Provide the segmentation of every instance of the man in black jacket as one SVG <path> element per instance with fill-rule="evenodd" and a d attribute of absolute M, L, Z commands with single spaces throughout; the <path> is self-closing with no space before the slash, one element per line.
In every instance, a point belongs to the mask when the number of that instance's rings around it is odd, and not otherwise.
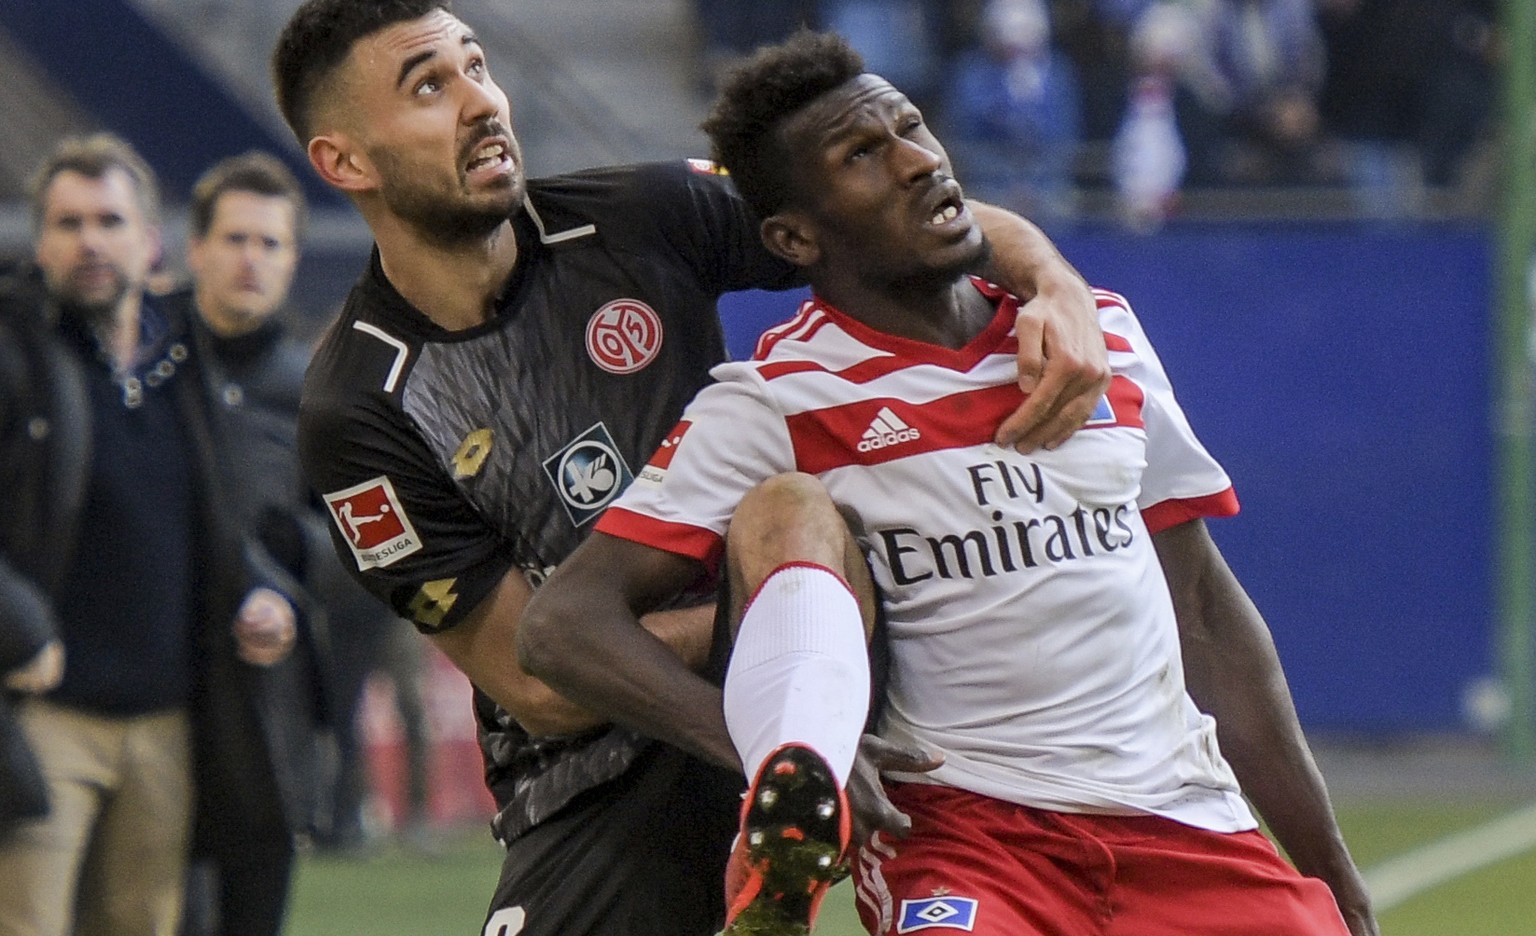
<path fill-rule="evenodd" d="M 18 523 L 4 528 L 0 551 L 0 701 L 0 839 L 19 823 L 43 815 L 47 810 L 46 788 L 36 759 L 12 711 L 12 702 L 53 689 L 63 677 L 63 646 L 50 622 L 47 600 L 33 580 L 7 558 L 14 527 L 24 524 L 29 534 L 25 544 L 43 566 L 54 550 L 47 526 L 36 517 L 40 490 L 23 488 L 18 493 L 35 495 L 16 498 L 11 508 Z M 37 314 L 42 306 L 42 285 L 18 263 L 0 271 L 0 431 L 7 440 L 20 430 L 32 435 L 47 433 L 53 425 L 48 413 L 14 405 L 25 394 L 32 393 L 29 362 L 46 346 L 45 324 Z M 18 460 L 26 456 L 23 450 L 7 446 L 0 450 L 0 482 L 6 490 L 16 491 Z"/>
<path fill-rule="evenodd" d="M 214 401 L 216 450 L 229 503 L 271 556 L 311 595 L 309 542 L 323 544 L 321 522 L 298 471 L 294 425 L 308 349 L 290 337 L 279 313 L 296 270 L 306 203 L 291 173 L 272 155 L 254 152 L 222 160 L 204 173 L 192 191 L 187 258 L 193 286 L 164 297 L 163 304 L 175 316 L 191 323 Z M 183 936 L 274 936 L 281 930 L 295 851 L 293 833 L 307 828 L 313 807 L 316 732 L 324 714 L 320 645 L 312 639 L 298 641 L 293 654 L 262 672 L 257 687 L 282 808 L 228 813 L 198 826 Z M 321 607 L 311 604 L 299 608 L 308 625 L 299 636 L 315 638 L 323 632 Z M 328 549 L 319 561 L 336 564 Z"/>
<path fill-rule="evenodd" d="M 276 798 L 253 689 L 261 670 L 286 656 L 297 634 L 293 607 L 279 590 L 285 578 L 241 532 L 238 515 L 223 500 L 217 475 L 205 374 L 186 324 L 145 294 L 143 283 L 160 249 L 154 175 L 133 150 L 111 135 L 62 140 L 36 175 L 33 190 L 34 255 L 47 293 L 42 324 L 6 357 L 0 380 L 0 476 L 8 501 L 0 523 L 0 607 L 61 641 L 67 662 L 58 688 L 19 703 L 16 717 L 44 771 L 50 808 L 46 817 L 19 823 L 0 846 L 0 932 L 20 934 L 174 934 L 178 923 L 193 809 L 226 814 L 267 808 Z"/>

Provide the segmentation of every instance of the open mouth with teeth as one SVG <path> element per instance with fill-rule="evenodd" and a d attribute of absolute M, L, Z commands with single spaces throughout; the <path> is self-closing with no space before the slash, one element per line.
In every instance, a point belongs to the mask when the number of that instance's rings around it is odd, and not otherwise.
<path fill-rule="evenodd" d="M 961 214 L 963 207 L 962 203 L 956 198 L 949 198 L 941 202 L 935 210 L 929 221 L 930 225 L 939 226 L 956 219 Z"/>
<path fill-rule="evenodd" d="M 953 220 L 959 215 L 959 207 L 954 203 L 945 203 L 933 216 L 930 223 L 934 225 L 940 225 Z"/>
<path fill-rule="evenodd" d="M 507 160 L 507 150 L 505 144 L 498 142 L 491 142 L 481 147 L 474 152 L 466 167 L 469 173 L 490 169 L 500 165 Z"/>

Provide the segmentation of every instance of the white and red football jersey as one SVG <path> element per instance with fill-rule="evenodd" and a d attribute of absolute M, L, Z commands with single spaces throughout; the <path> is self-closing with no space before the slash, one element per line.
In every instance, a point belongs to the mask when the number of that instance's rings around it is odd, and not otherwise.
<path fill-rule="evenodd" d="M 752 486 L 776 473 L 795 470 L 817 474 L 848 519 L 867 554 L 886 603 L 892 661 L 881 734 L 944 753 L 942 768 L 908 780 L 943 783 L 1005 800 L 1057 811 L 1161 815 L 1204 828 L 1231 832 L 1257 825 L 1217 747 L 1214 722 L 1195 708 L 1185 689 L 1175 617 L 1150 533 L 1193 518 L 1234 514 L 1238 505 L 1227 476 L 1192 433 L 1157 357 L 1125 299 L 1109 292 L 1096 293 L 1114 377 L 1091 421 L 1059 449 L 1024 454 L 992 444 L 995 427 L 1022 402 L 1016 379 L 1015 299 L 977 280 L 999 309 L 992 323 L 963 349 L 953 350 L 879 333 L 815 300 L 805 302 L 795 320 L 763 336 L 754 361 L 720 365 L 655 458 L 597 525 L 602 531 L 715 563 L 734 507 Z"/>

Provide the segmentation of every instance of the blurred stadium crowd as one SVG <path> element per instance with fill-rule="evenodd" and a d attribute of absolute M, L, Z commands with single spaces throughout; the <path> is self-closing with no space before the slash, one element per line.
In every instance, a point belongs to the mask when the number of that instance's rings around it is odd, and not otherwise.
<path fill-rule="evenodd" d="M 973 193 L 1024 211 L 1046 226 L 1114 221 L 1153 230 L 1166 218 L 1270 217 L 1408 219 L 1479 216 L 1495 201 L 1494 116 L 1500 56 L 1498 0 L 618 0 L 550 5 L 458 0 L 457 9 L 476 21 L 512 94 L 530 166 L 541 175 L 591 165 L 701 153 L 705 143 L 697 130 L 721 67 L 756 45 L 781 39 L 800 25 L 836 29 L 923 106 L 950 146 L 960 176 Z M 265 55 L 296 0 L 113 0 L 82 5 L 137 9 L 234 90 L 242 106 L 275 127 L 273 142 L 287 145 L 271 101 Z M 0 146 L 0 199 L 21 197 L 19 184 L 49 144 L 45 129 L 72 119 L 80 132 L 102 117 L 42 106 L 54 92 L 15 75 L 0 28 L 0 69 L 16 92 L 0 111 L 18 132 Z M 230 153 L 210 152 L 205 164 Z"/>
<path fill-rule="evenodd" d="M 1485 163 L 1499 52 L 1493 0 L 817 0 L 775 3 L 697 3 L 709 63 L 719 63 L 804 21 L 842 31 L 865 53 L 873 71 L 889 76 L 912 95 L 944 129 L 960 174 L 972 191 L 1051 223 L 1110 208 L 1135 227 L 1154 226 L 1179 208 L 1181 191 L 1312 188 L 1339 192 L 1348 211 L 1371 217 L 1414 217 L 1433 210 L 1434 193 L 1458 192 L 1486 203 Z"/>

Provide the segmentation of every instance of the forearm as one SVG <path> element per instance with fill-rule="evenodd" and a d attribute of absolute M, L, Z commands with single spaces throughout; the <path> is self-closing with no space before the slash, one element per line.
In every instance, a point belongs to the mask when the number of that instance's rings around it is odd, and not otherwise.
<path fill-rule="evenodd" d="M 1206 648 L 1213 660 L 1200 665 L 1203 670 L 1222 667 L 1221 678 L 1202 678 L 1197 704 L 1216 719 L 1219 744 L 1245 793 L 1265 821 L 1273 837 L 1301 873 L 1327 882 L 1354 934 L 1374 932 L 1368 893 L 1339 828 L 1325 782 L 1304 736 L 1269 633 L 1261 624 L 1258 630 L 1249 629 Z"/>
<path fill-rule="evenodd" d="M 592 536 L 556 570 L 528 606 L 517 640 L 518 658 L 525 671 L 546 682 L 552 689 L 605 717 L 722 765 L 740 766 L 725 725 L 720 690 L 689 668 L 707 658 L 713 615 L 710 608 L 646 615 L 646 626 L 640 626 L 639 613 L 678 593 L 699 576 L 702 568 L 693 560 L 601 533 Z"/>
<path fill-rule="evenodd" d="M 700 629 L 713 619 L 701 609 L 646 616 L 644 627 L 637 625 L 633 614 L 620 606 L 601 606 L 567 589 L 557 606 L 547 607 L 539 600 L 530 609 L 518 644 L 521 666 L 564 697 L 582 699 L 594 713 L 722 765 L 739 768 L 739 761 L 725 727 L 720 689 L 694 673 L 684 655 L 701 662 L 707 654 L 707 638 L 700 640 Z M 593 622 L 613 622 L 611 627 Z"/>
<path fill-rule="evenodd" d="M 1096 302 L 1091 288 L 1038 227 L 1012 212 L 972 202 L 970 206 L 993 248 L 986 269 L 975 271 L 1024 300 L 1015 322 L 1019 387 L 1026 395 L 1019 408 L 997 427 L 995 442 L 1025 452 L 1060 445 L 1088 419 L 1110 383 L 1110 370 Z"/>
<path fill-rule="evenodd" d="M 1180 625 L 1187 687 L 1197 706 L 1216 719 L 1219 745 L 1247 795 L 1300 872 L 1327 882 L 1355 932 L 1371 932 L 1369 898 L 1339 829 L 1325 785 L 1300 726 L 1272 637 L 1257 609 L 1208 540 L 1203 524 L 1195 523 L 1176 533 L 1209 560 L 1175 565 L 1193 565 L 1193 573 L 1172 572 L 1169 577 Z M 1158 539 L 1160 555 L 1168 544 L 1167 531 Z"/>
<path fill-rule="evenodd" d="M 1216 719 L 1219 744 L 1246 794 L 1300 872 L 1335 883 L 1353 879 L 1355 868 L 1338 828 L 1326 786 L 1303 733 L 1269 633 L 1246 631 L 1185 652 L 1186 666 L 1204 670 L 1201 676 L 1190 675 L 1192 694 L 1200 708 Z M 1195 663 L 1196 656 L 1209 655 L 1210 662 Z M 1219 666 L 1219 676 L 1209 672 Z"/>
<path fill-rule="evenodd" d="M 672 651 L 687 668 L 696 673 L 703 672 L 709 661 L 713 639 L 716 607 L 713 603 L 694 607 L 651 613 L 640 618 L 640 625 Z"/>
<path fill-rule="evenodd" d="M 1037 296 L 1058 297 L 1064 302 L 1082 301 L 1092 308 L 1092 294 L 1087 282 L 1061 254 L 1040 228 L 1017 214 L 983 203 L 968 201 L 969 205 L 983 229 L 992 247 L 984 267 L 975 272 L 1007 289 L 1022 300 L 1030 300 Z"/>

